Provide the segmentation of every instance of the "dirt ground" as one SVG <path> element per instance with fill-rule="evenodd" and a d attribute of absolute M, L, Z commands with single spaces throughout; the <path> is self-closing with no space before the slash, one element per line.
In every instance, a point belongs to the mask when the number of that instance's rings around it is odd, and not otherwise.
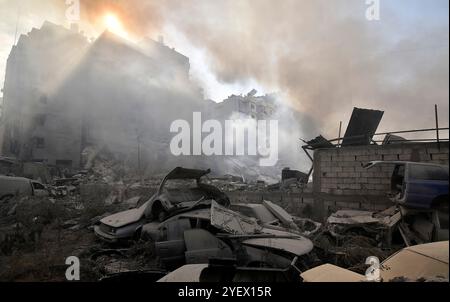
<path fill-rule="evenodd" d="M 47 198 L 23 198 L 19 200 L 10 200 L 0 205 L 0 255 L 0 281 L 66 281 L 65 272 L 68 267 L 65 263 L 67 256 L 77 256 L 80 260 L 80 280 L 85 281 L 96 281 L 107 273 L 136 269 L 154 268 L 157 264 L 152 249 L 144 242 L 139 242 L 129 247 L 120 249 L 121 253 L 107 253 L 111 248 L 97 239 L 93 231 L 93 224 L 102 217 L 124 209 L 124 205 L 118 204 L 106 206 L 102 200 L 91 200 L 82 202 L 77 195 L 54 200 Z"/>

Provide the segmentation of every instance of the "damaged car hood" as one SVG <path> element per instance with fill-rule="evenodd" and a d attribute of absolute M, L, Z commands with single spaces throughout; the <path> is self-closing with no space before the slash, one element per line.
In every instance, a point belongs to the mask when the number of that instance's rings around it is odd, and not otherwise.
<path fill-rule="evenodd" d="M 281 207 L 269 201 L 265 200 L 264 199 L 263 204 L 263 205 L 276 217 L 284 224 L 288 227 L 294 229 L 294 230 L 298 230 L 298 226 L 294 223 L 294 218 Z"/>
<path fill-rule="evenodd" d="M 211 204 L 211 225 L 228 233 L 238 235 L 253 234 L 258 233 L 262 230 L 261 226 L 257 224 L 256 220 L 245 216 L 239 213 L 235 212 L 220 205 L 215 201 L 213 200 Z"/>
<path fill-rule="evenodd" d="M 221 206 L 214 201 L 212 201 L 211 210 L 211 225 L 212 225 L 230 234 L 239 235 L 251 235 L 248 237 L 257 236 L 259 237 L 247 239 L 242 242 L 243 245 L 259 248 L 268 249 L 273 249 L 281 251 L 288 252 L 297 256 L 303 255 L 310 252 L 313 248 L 313 243 L 308 239 L 297 234 L 289 232 L 267 228 L 264 228 L 258 224 L 255 219 L 250 218 Z"/>
<path fill-rule="evenodd" d="M 285 238 L 255 238 L 246 240 L 241 243 L 244 245 L 261 248 L 266 248 L 279 250 L 293 254 L 296 256 L 300 256 L 309 253 L 313 248 L 313 243 L 308 239 L 301 237 L 295 239 Z"/>
<path fill-rule="evenodd" d="M 138 221 L 142 218 L 143 214 L 143 210 L 140 208 L 137 208 L 133 209 L 117 213 L 106 217 L 100 220 L 101 223 L 108 225 L 115 228 L 124 226 Z"/>
<path fill-rule="evenodd" d="M 375 223 L 379 223 L 380 219 L 373 217 L 373 212 L 356 210 L 339 210 L 331 215 L 328 219 L 328 223 L 335 224 L 358 224 Z"/>

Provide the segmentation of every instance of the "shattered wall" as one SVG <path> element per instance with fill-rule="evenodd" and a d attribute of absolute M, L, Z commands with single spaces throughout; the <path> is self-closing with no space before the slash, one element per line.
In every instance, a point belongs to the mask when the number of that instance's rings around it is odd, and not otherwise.
<path fill-rule="evenodd" d="M 441 143 L 439 147 L 436 143 L 413 143 L 386 145 L 374 145 L 358 147 L 351 147 L 328 149 L 323 149 L 315 151 L 314 157 L 313 188 L 315 193 L 325 193 L 337 195 L 385 195 L 390 189 L 390 178 L 393 169 L 393 165 L 382 165 L 374 167 L 368 170 L 362 167 L 361 163 L 378 160 L 382 161 L 417 161 L 449 165 L 449 143 Z"/>

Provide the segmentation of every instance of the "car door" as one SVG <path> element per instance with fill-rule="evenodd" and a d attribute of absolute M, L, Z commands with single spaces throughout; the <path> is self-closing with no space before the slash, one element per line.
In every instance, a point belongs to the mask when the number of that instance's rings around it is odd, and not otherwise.
<path fill-rule="evenodd" d="M 163 263 L 168 263 L 184 261 L 184 253 L 186 250 L 185 240 L 183 235 L 185 230 L 187 230 L 191 228 L 190 220 L 187 218 L 179 218 L 181 219 L 170 220 L 163 224 L 159 227 L 161 235 L 161 240 L 155 243 L 155 249 L 157 254 Z"/>
<path fill-rule="evenodd" d="M 195 264 L 208 263 L 210 258 L 232 258 L 232 252 L 230 248 L 221 240 L 206 230 L 202 229 L 193 229 L 184 231 L 184 238 L 186 245 L 185 259 L 187 264 Z"/>
<path fill-rule="evenodd" d="M 432 201 L 437 197 L 443 195 L 448 195 L 448 167 L 446 171 L 445 167 L 425 165 L 411 164 L 408 167 L 408 172 L 407 195 L 405 199 L 405 204 L 417 207 L 428 208 L 432 206 Z"/>

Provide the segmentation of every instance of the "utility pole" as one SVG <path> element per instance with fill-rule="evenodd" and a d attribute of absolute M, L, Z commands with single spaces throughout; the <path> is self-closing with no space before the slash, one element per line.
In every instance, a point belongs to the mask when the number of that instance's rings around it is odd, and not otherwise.
<path fill-rule="evenodd" d="M 342 121 L 341 120 L 339 126 L 338 141 L 337 146 L 340 147 L 341 132 L 342 125 Z"/>
<path fill-rule="evenodd" d="M 438 147 L 438 149 L 440 149 L 440 145 L 439 132 L 438 113 L 437 103 L 436 105 L 435 103 L 435 118 L 436 132 L 436 136 Z"/>
<path fill-rule="evenodd" d="M 141 184 L 142 182 L 141 163 L 141 154 L 140 150 L 141 144 L 141 137 L 140 133 L 138 133 L 137 138 L 137 153 L 138 169 L 138 173 Z"/>

